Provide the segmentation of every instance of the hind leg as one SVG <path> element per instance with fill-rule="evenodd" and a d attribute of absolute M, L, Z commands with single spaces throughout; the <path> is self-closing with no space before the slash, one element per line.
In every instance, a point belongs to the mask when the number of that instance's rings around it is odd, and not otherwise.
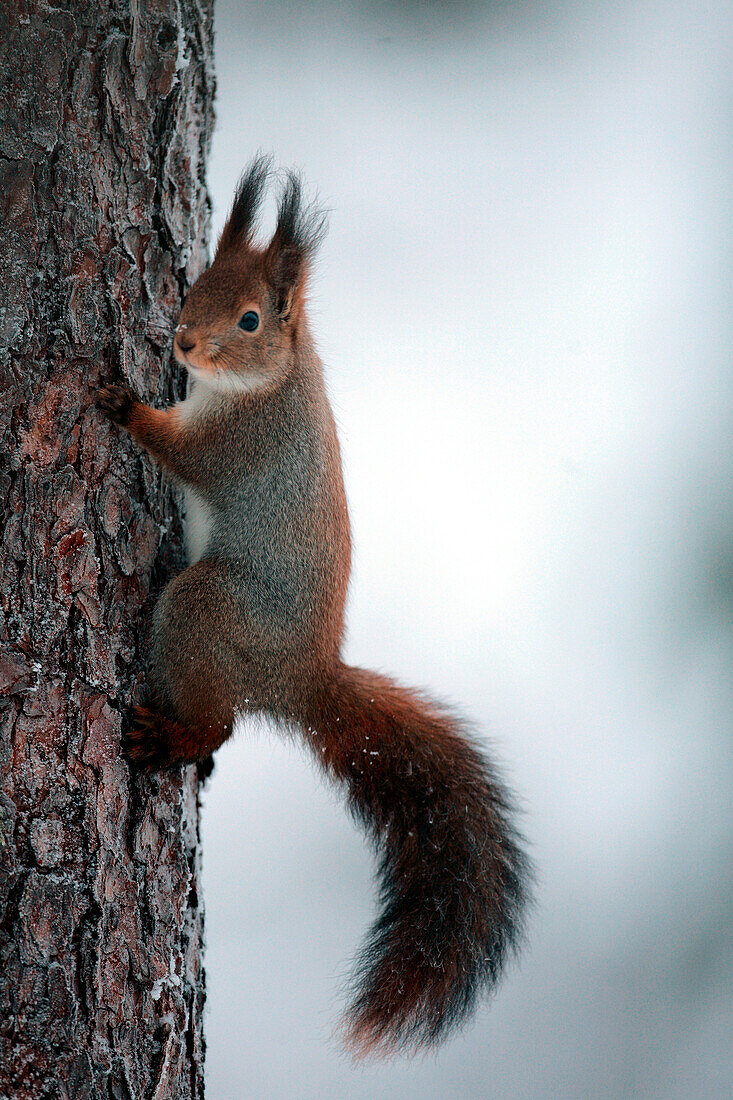
<path fill-rule="evenodd" d="M 231 733 L 242 682 L 247 673 L 246 655 L 242 642 L 247 633 L 238 611 L 236 583 L 226 564 L 203 560 L 195 564 L 173 580 L 162 593 L 154 612 L 150 676 L 157 708 L 136 707 L 133 714 L 133 727 L 123 740 L 123 750 L 132 761 L 147 769 L 163 768 L 176 763 L 190 763 L 205 760 Z"/>
<path fill-rule="evenodd" d="M 199 724 L 189 726 L 160 712 L 145 706 L 135 706 L 132 711 L 133 719 L 132 728 L 122 736 L 121 744 L 124 755 L 139 767 L 150 771 L 163 769 L 178 763 L 199 763 L 199 777 L 203 781 L 211 775 L 214 765 L 212 754 L 231 733 L 231 724 L 203 726 Z"/>

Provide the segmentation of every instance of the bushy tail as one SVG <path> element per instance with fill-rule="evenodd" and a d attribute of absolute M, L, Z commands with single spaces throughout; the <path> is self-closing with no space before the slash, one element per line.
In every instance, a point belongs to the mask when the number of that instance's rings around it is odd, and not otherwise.
<path fill-rule="evenodd" d="M 477 747 L 462 732 L 460 722 L 435 704 L 373 672 L 340 665 L 313 693 L 305 723 L 309 740 L 329 772 L 346 785 L 351 809 L 373 835 L 380 852 L 382 910 L 358 959 L 347 1036 L 350 1047 L 358 1053 L 429 1047 L 466 1018 L 480 993 L 494 985 L 510 948 L 516 946 L 526 894 L 527 864 L 512 828 L 506 794 Z"/>

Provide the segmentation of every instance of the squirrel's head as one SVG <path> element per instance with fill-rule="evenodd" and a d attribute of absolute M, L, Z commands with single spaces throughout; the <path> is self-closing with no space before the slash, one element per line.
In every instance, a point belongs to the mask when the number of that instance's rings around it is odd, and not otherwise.
<path fill-rule="evenodd" d="M 231 213 L 220 238 L 213 263 L 188 292 L 175 334 L 174 355 L 192 376 L 211 388 L 233 392 L 269 391 L 277 387 L 289 373 L 293 360 L 292 350 L 302 327 L 305 289 L 309 263 L 325 233 L 326 217 L 316 206 L 303 204 L 301 178 L 289 172 L 279 202 L 276 228 L 268 246 L 259 249 L 251 242 L 256 217 L 270 173 L 270 162 L 259 156 L 240 179 Z"/>

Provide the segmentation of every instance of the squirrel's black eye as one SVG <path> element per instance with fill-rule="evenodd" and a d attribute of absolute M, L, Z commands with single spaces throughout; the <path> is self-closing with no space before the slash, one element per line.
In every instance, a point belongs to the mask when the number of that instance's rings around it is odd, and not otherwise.
<path fill-rule="evenodd" d="M 259 315 L 256 311 L 250 310 L 245 312 L 238 323 L 240 328 L 247 332 L 253 332 L 259 327 L 260 319 Z"/>

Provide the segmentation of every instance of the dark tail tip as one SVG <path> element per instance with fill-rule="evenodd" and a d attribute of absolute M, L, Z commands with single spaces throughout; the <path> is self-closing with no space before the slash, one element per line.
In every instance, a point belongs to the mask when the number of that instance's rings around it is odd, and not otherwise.
<path fill-rule="evenodd" d="M 492 991 L 506 962 L 521 942 L 531 874 L 508 794 L 487 759 L 456 716 L 433 701 L 374 672 L 342 666 L 314 700 L 309 728 L 320 737 L 322 763 L 347 788 L 351 812 L 365 825 L 378 850 L 381 911 L 356 961 L 352 986 L 352 1005 L 341 1031 L 347 1047 L 357 1057 L 420 1051 L 435 1045 L 467 1020 L 480 995 Z"/>
<path fill-rule="evenodd" d="M 489 857 L 494 864 L 493 888 L 489 890 L 479 876 L 456 873 L 447 861 L 442 872 L 424 867 L 425 880 L 410 899 L 410 891 L 392 877 L 390 868 L 382 866 L 385 907 L 358 957 L 353 986 L 354 998 L 342 1031 L 346 1049 L 356 1058 L 387 1057 L 400 1053 L 414 1054 L 432 1048 L 465 1025 L 482 995 L 492 992 L 511 956 L 519 950 L 524 936 L 525 916 L 531 893 L 532 868 L 513 829 L 505 821 L 500 835 L 494 835 L 501 857 Z"/>

